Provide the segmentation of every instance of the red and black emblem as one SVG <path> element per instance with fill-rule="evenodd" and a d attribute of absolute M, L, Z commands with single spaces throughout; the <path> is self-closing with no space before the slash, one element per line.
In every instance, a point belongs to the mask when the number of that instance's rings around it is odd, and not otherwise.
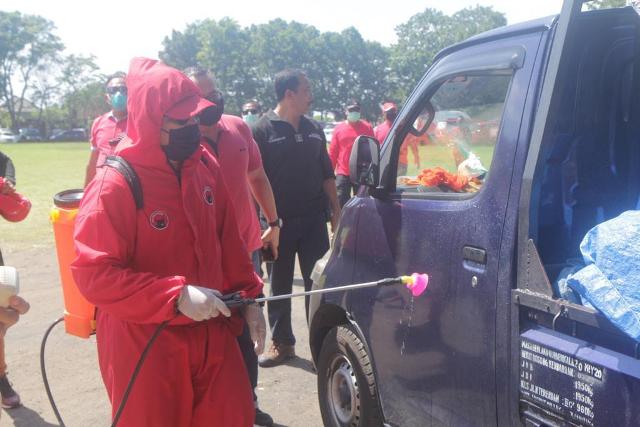
<path fill-rule="evenodd" d="M 213 205 L 214 200 L 212 188 L 206 185 L 203 191 L 203 197 L 205 201 L 208 205 Z"/>
<path fill-rule="evenodd" d="M 167 228 L 169 223 L 169 217 L 167 213 L 161 210 L 155 210 L 150 216 L 150 223 L 152 227 L 158 230 L 163 230 Z"/>

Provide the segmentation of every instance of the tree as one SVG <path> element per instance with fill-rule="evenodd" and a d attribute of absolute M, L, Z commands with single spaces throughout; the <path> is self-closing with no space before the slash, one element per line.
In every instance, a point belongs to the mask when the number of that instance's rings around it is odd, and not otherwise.
<path fill-rule="evenodd" d="M 610 8 L 623 7 L 627 4 L 625 0 L 593 0 L 585 3 L 587 10 L 603 9 Z"/>
<path fill-rule="evenodd" d="M 159 54 L 160 59 L 172 66 L 179 69 L 183 69 L 195 65 L 197 61 L 196 57 L 201 48 L 201 43 L 196 33 L 200 24 L 197 22 L 188 25 L 184 32 L 173 30 L 171 36 L 164 39 L 162 43 L 164 48 Z"/>
<path fill-rule="evenodd" d="M 248 33 L 235 21 L 229 18 L 224 18 L 218 21 L 208 19 L 201 22 L 196 34 L 200 42 L 200 49 L 196 56 L 197 62 L 214 73 L 219 89 L 225 93 L 225 109 L 232 113 L 240 114 L 241 104 L 247 99 L 256 95 L 256 78 L 252 65 L 251 57 L 247 54 L 251 41 Z"/>
<path fill-rule="evenodd" d="M 25 101 L 25 97 L 33 82 L 34 74 L 47 68 L 57 63 L 59 59 L 59 52 L 65 48 L 60 39 L 52 32 L 55 28 L 53 23 L 39 16 L 31 15 L 23 15 L 18 12 L 0 12 L 0 66 L 0 99 L 9 113 L 12 129 L 17 129 Z"/>
<path fill-rule="evenodd" d="M 477 7 L 463 9 L 450 16 L 435 9 L 428 8 L 423 12 L 412 16 L 409 21 L 396 27 L 398 42 L 392 46 L 391 65 L 394 74 L 392 78 L 396 90 L 390 95 L 397 99 L 404 99 L 424 74 L 435 56 L 439 51 L 455 43 L 460 42 L 474 35 L 507 24 L 504 14 L 494 11 L 491 7 L 475 6 Z"/>
<path fill-rule="evenodd" d="M 89 121 L 95 117 L 93 111 L 87 107 L 95 103 L 96 99 L 104 104 L 102 96 L 104 89 L 102 81 L 105 78 L 97 73 L 98 67 L 93 56 L 85 56 L 72 54 L 65 57 L 62 64 L 58 81 L 60 85 L 62 100 L 67 112 L 68 127 L 87 127 Z"/>

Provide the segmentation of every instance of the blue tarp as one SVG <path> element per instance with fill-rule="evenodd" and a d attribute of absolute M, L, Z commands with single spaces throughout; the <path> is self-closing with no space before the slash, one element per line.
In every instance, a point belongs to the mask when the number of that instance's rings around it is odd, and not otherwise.
<path fill-rule="evenodd" d="M 569 273 L 566 279 L 561 279 L 558 283 L 562 296 L 575 302 L 574 298 L 579 297 L 584 305 L 590 305 L 601 312 L 614 324 L 631 337 L 640 341 L 640 211 L 628 211 L 613 219 L 602 223 L 591 229 L 584 238 L 580 246 L 585 266 L 579 269 L 575 267 L 569 267 L 577 271 Z"/>

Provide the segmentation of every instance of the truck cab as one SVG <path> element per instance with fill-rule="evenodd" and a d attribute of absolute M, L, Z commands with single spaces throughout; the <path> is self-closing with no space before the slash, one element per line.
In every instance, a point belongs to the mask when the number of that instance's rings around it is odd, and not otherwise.
<path fill-rule="evenodd" d="M 318 373 L 318 396 L 324 423 L 328 426 L 473 426 L 640 425 L 640 343 L 618 329 L 598 311 L 563 299 L 554 284 L 565 267 L 580 254 L 579 243 L 589 229 L 628 210 L 637 209 L 640 193 L 640 18 L 632 7 L 584 12 L 580 0 L 565 0 L 560 15 L 493 30 L 441 51 L 407 100 L 380 149 L 373 138 L 359 137 L 351 155 L 352 180 L 361 185 L 358 194 L 346 205 L 330 251 L 315 267 L 314 289 L 379 280 L 419 272 L 429 274 L 429 286 L 423 295 L 415 298 L 400 285 L 314 295 L 311 299 L 309 321 L 310 347 Z M 435 132 L 434 118 L 450 116 L 452 111 L 465 118 L 464 132 Z M 412 155 L 411 145 L 418 145 L 419 159 Z"/>

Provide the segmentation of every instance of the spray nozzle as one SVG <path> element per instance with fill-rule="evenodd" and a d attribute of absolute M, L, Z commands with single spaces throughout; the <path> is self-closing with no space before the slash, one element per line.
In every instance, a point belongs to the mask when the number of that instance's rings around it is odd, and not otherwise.
<path fill-rule="evenodd" d="M 414 273 L 410 276 L 401 276 L 402 282 L 411 292 L 414 297 L 419 296 L 425 291 L 428 285 L 429 278 L 428 274 L 422 273 Z"/>

